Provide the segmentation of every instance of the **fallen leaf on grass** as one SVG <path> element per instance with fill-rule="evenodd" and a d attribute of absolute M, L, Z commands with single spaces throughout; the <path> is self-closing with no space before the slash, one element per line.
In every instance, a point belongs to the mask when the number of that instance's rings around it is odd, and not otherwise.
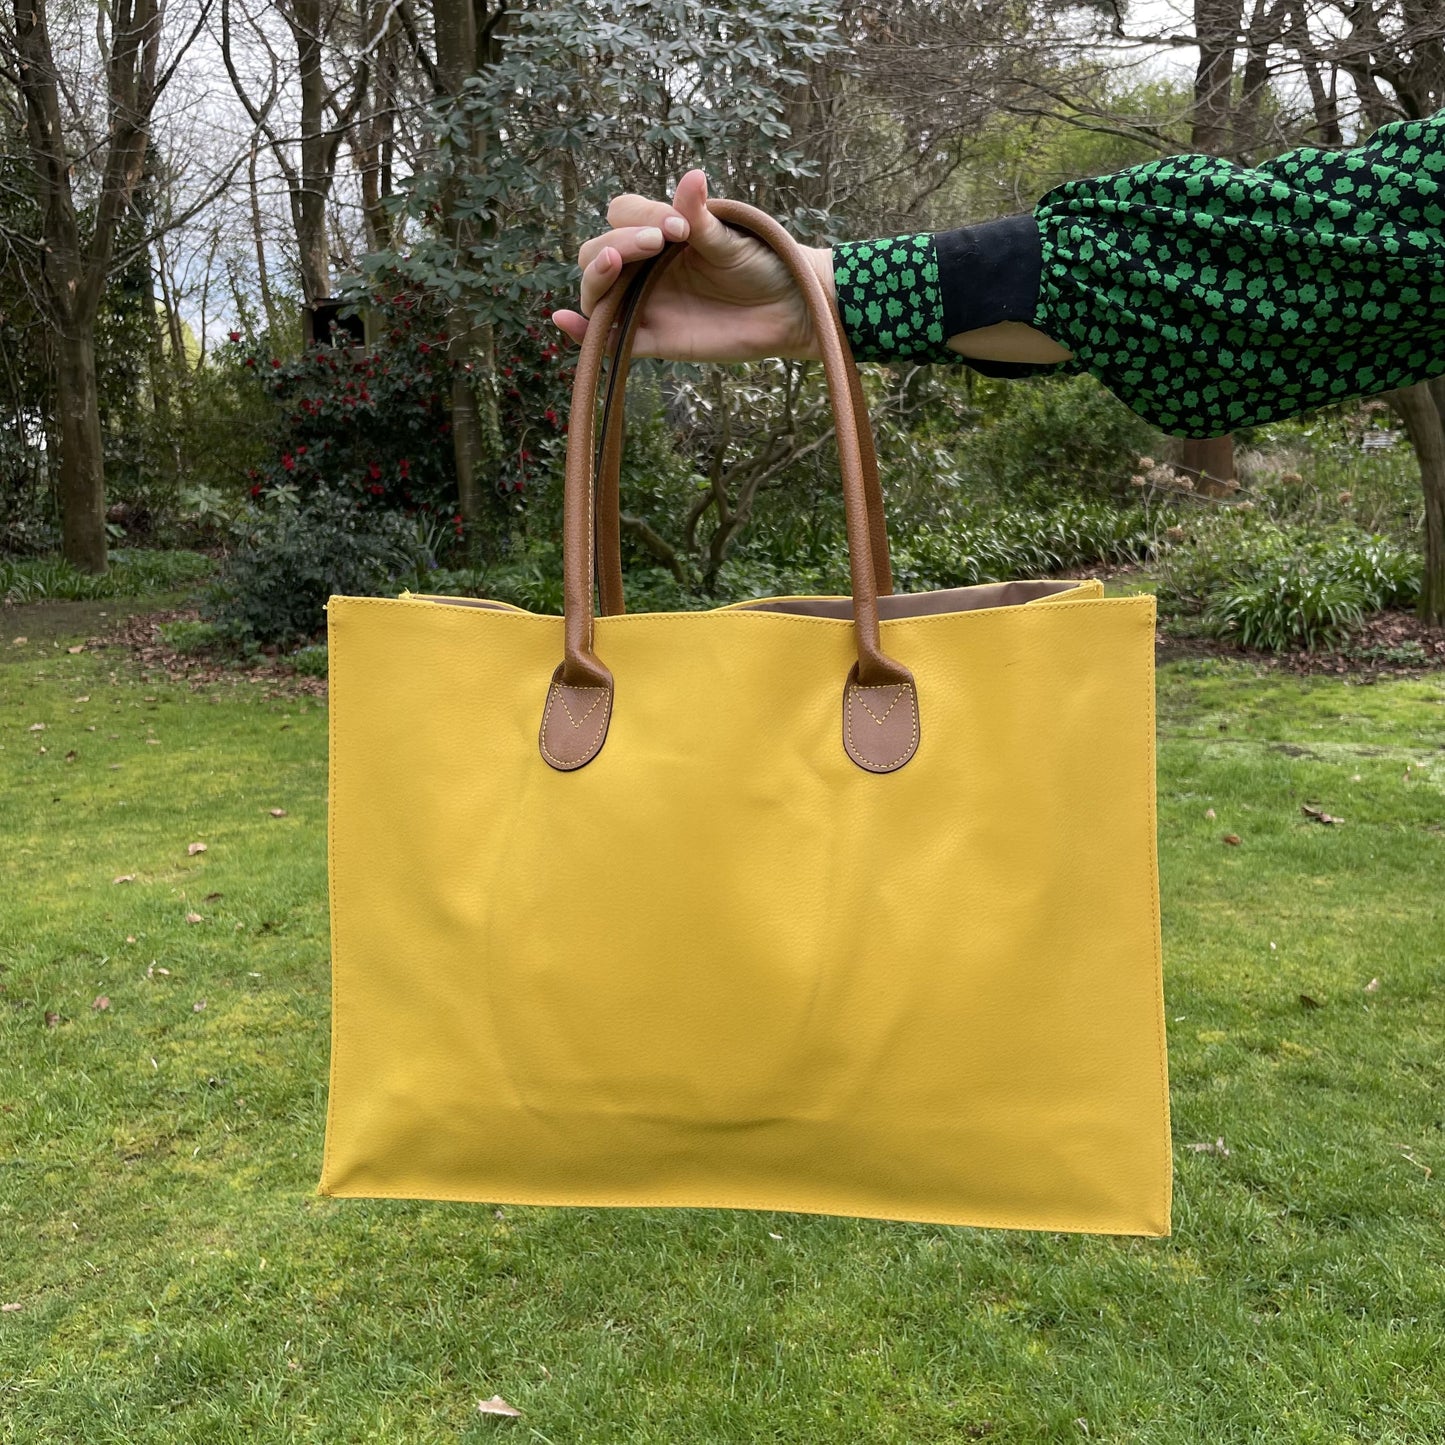
<path fill-rule="evenodd" d="M 288 816 L 287 811 L 280 808 L 273 808 L 269 810 L 269 815 L 274 818 L 283 818 Z"/>
<path fill-rule="evenodd" d="M 1207 809 L 1204 816 L 1207 820 L 1214 820 L 1217 816 L 1216 811 L 1212 808 Z"/>
<path fill-rule="evenodd" d="M 1231 846 L 1239 846 L 1241 843 L 1241 838 L 1235 834 L 1225 834 L 1222 839 L 1225 844 Z"/>
<path fill-rule="evenodd" d="M 1331 815 L 1323 810 L 1304 803 L 1301 807 L 1302 813 L 1309 818 L 1322 824 L 1329 825 L 1340 824 L 1344 822 L 1344 818 Z"/>
<path fill-rule="evenodd" d="M 28 732 L 39 732 L 45 730 L 46 726 L 43 722 L 39 722 L 28 727 Z"/>
<path fill-rule="evenodd" d="M 28 641 L 28 637 L 17 637 L 12 640 L 12 645 L 18 646 L 25 645 Z"/>
<path fill-rule="evenodd" d="M 219 892 L 214 892 L 204 895 L 203 902 L 212 902 L 222 899 L 224 895 Z"/>
<path fill-rule="evenodd" d="M 23 1308 L 20 1302 L 7 1302 L 0 1305 L 0 1312 L 18 1312 Z"/>
<path fill-rule="evenodd" d="M 84 650 L 84 644 L 72 646 L 67 648 L 67 652 L 71 655 L 81 654 Z"/>
<path fill-rule="evenodd" d="M 46 1011 L 44 1018 L 45 1027 L 49 1029 L 53 1029 L 57 1027 L 60 1021 L 60 1016 L 58 1012 L 50 1011 Z"/>
<path fill-rule="evenodd" d="M 1211 1154 L 1229 1158 L 1231 1151 L 1226 1147 L 1224 1138 L 1220 1137 L 1211 1143 L 1207 1141 L 1191 1143 L 1187 1147 L 1193 1152 L 1203 1154 Z"/>
<path fill-rule="evenodd" d="M 121 884 L 130 883 L 136 881 L 137 875 L 131 874 L 127 875 L 119 875 L 113 878 L 113 884 Z"/>
<path fill-rule="evenodd" d="M 95 998 L 91 1006 L 93 1010 L 100 1011 L 107 1011 L 110 1007 L 110 1000 L 108 996 L 102 995 Z"/>
<path fill-rule="evenodd" d="M 194 842 L 189 844 L 187 850 L 188 856 L 194 856 L 207 852 L 207 845 L 203 842 Z"/>
<path fill-rule="evenodd" d="M 193 912 L 188 912 L 185 916 L 185 921 L 189 924 L 198 924 L 204 921 L 201 915 Z"/>
<path fill-rule="evenodd" d="M 477 1406 L 478 1412 L 484 1415 L 511 1417 L 518 1418 L 522 1416 L 522 1412 L 508 1403 L 499 1395 L 495 1395 L 488 1400 L 478 1402 Z"/>
<path fill-rule="evenodd" d="M 205 1010 L 207 1006 L 205 999 L 196 1001 L 193 1005 L 193 1012 L 198 1013 Z"/>
<path fill-rule="evenodd" d="M 128 944 L 134 944 L 137 940 L 134 935 L 127 935 L 124 941 Z"/>
<path fill-rule="evenodd" d="M 1364 987 L 1365 993 L 1375 993 L 1379 991 L 1380 987 L 1380 981 L 1378 977 L 1373 977 Z"/>
<path fill-rule="evenodd" d="M 1322 1007 L 1321 1002 L 1308 994 L 1302 993 L 1298 995 L 1298 1000 L 1301 1005 L 1308 1010 L 1316 1010 Z"/>

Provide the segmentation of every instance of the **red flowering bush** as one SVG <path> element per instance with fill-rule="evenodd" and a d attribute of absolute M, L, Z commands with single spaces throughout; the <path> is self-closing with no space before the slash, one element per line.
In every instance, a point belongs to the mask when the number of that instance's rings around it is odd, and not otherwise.
<path fill-rule="evenodd" d="M 462 534 L 452 439 L 451 393 L 456 371 L 438 313 L 409 292 L 374 299 L 374 310 L 382 319 L 375 345 L 364 347 L 318 345 L 292 360 L 247 356 L 245 363 L 280 409 L 272 461 L 249 475 L 252 497 L 281 488 L 302 503 L 319 489 L 343 493 L 358 509 L 395 511 L 449 521 L 456 537 Z M 511 336 L 498 329 L 497 402 L 503 450 L 491 480 L 495 495 L 512 503 L 498 508 L 498 528 L 511 526 L 523 496 L 544 474 L 564 428 L 573 367 L 564 342 L 545 325 L 551 306 L 546 303 L 535 321 Z"/>
<path fill-rule="evenodd" d="M 450 435 L 449 393 L 451 378 L 443 337 L 434 320 L 418 313 L 408 297 L 400 296 L 379 307 L 383 325 L 374 346 L 316 345 L 294 359 L 247 357 L 245 364 L 260 374 L 262 386 L 279 408 L 272 461 L 250 476 L 252 497 L 277 487 L 296 491 L 301 502 L 320 488 L 345 494 L 358 509 L 455 515 L 457 490 Z"/>

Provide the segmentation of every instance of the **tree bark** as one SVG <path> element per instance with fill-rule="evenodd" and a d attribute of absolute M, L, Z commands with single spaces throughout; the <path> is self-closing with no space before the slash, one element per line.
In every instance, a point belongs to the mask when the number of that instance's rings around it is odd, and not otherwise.
<path fill-rule="evenodd" d="M 1422 619 L 1437 624 L 1445 624 L 1445 377 L 1389 393 L 1390 403 L 1402 420 L 1418 461 L 1425 504 L 1424 537 L 1424 565 L 1418 611 Z"/>
<path fill-rule="evenodd" d="M 331 187 L 335 151 L 324 128 L 324 110 L 327 88 L 323 65 L 321 0 L 293 0 L 286 12 L 297 48 L 300 95 L 300 153 L 299 182 L 291 192 L 304 300 L 308 306 L 330 295 L 330 253 L 327 231 L 326 201 Z"/>
<path fill-rule="evenodd" d="M 1221 156 L 1228 150 L 1230 135 L 1231 93 L 1235 54 L 1242 20 L 1242 0 L 1194 0 L 1194 14 L 1199 53 L 1191 115 L 1191 147 L 1194 151 Z M 1221 480 L 1232 479 L 1235 472 L 1233 437 L 1230 433 L 1222 437 L 1184 440 L 1182 464 L 1186 470 Z M 1255 63 L 1262 66 L 1265 57 L 1260 56 Z"/>
<path fill-rule="evenodd" d="M 449 357 L 453 364 L 451 395 L 452 440 L 461 514 L 467 526 L 469 547 L 475 555 L 484 538 L 486 520 L 501 457 L 501 429 L 497 394 L 494 328 L 474 322 L 465 293 L 451 309 L 448 319 Z M 457 100 L 469 75 L 501 59 L 501 13 L 489 15 L 485 27 L 479 26 L 475 0 L 435 0 L 434 15 L 437 57 L 437 83 L 443 94 Z M 457 188 L 453 186 L 443 202 L 447 228 L 459 262 L 485 239 L 485 228 L 456 214 Z M 489 148 L 496 140 L 474 127 L 468 161 L 477 172 L 484 169 Z"/>
<path fill-rule="evenodd" d="M 56 334 L 58 428 L 61 452 L 59 495 L 63 554 L 84 571 L 104 572 L 107 564 L 104 522 L 104 469 L 95 372 L 95 323 L 120 224 L 130 209 L 143 172 L 150 119 L 158 96 L 157 69 L 162 19 L 158 0 L 136 0 L 108 12 L 111 28 L 103 57 L 108 129 L 96 158 L 99 175 L 87 233 L 83 236 L 72 184 L 72 166 L 60 100 L 61 84 L 48 29 L 46 0 L 13 0 L 13 28 L 2 40 L 7 68 L 15 77 L 24 112 L 27 144 L 41 213 L 44 247 L 38 268 L 41 301 Z"/>
<path fill-rule="evenodd" d="M 64 557 L 82 572 L 103 573 L 107 567 L 102 434 L 99 410 L 93 323 L 68 327 L 56 337 L 60 458 L 59 493 L 62 521 L 62 550 Z"/>

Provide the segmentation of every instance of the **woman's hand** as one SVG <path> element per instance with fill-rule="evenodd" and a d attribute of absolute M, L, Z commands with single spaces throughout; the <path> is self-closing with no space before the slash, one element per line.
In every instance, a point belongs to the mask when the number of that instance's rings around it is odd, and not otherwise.
<path fill-rule="evenodd" d="M 691 170 L 680 179 L 671 205 L 633 194 L 620 195 L 610 203 L 607 219 L 613 230 L 585 242 L 578 256 L 582 274 L 580 310 L 556 310 L 552 319 L 572 340 L 580 342 L 588 327 L 587 316 L 618 278 L 623 264 L 658 253 L 665 244 L 687 244 L 683 255 L 673 262 L 652 293 L 637 328 L 634 355 L 685 361 L 748 361 L 767 357 L 812 358 L 818 355 L 810 319 L 798 288 L 777 256 L 761 242 L 720 222 L 706 207 L 707 179 L 701 170 Z M 831 250 L 804 247 L 831 300 L 833 293 Z"/>

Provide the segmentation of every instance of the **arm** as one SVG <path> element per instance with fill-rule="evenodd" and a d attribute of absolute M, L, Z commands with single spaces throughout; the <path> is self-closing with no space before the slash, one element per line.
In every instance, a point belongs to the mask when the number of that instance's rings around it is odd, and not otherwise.
<path fill-rule="evenodd" d="M 834 252 L 842 316 L 860 357 L 913 356 L 952 361 L 956 353 L 985 371 L 1010 375 L 998 361 L 1056 362 L 1094 374 L 1137 412 L 1169 433 L 1209 436 L 1445 374 L 1445 119 L 1444 115 L 1382 126 L 1362 148 L 1330 152 L 1304 147 L 1253 168 L 1202 155 L 1182 155 L 1057 187 L 1028 215 L 932 236 L 848 244 Z M 903 314 L 920 314 L 942 346 L 888 329 L 901 300 Z M 935 281 L 930 292 L 928 265 L 894 264 L 912 246 L 931 259 Z"/>

